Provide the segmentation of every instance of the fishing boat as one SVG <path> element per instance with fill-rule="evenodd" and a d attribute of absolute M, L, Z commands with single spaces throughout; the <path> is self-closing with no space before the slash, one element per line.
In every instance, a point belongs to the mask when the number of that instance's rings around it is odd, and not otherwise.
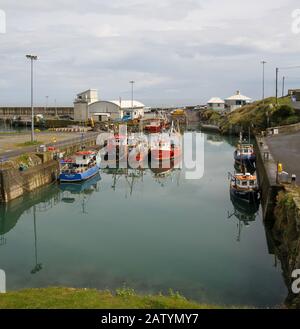
<path fill-rule="evenodd" d="M 158 120 L 152 120 L 149 124 L 144 127 L 145 131 L 148 133 L 157 133 L 161 132 L 163 127 L 162 126 L 161 122 L 158 118 Z"/>
<path fill-rule="evenodd" d="M 75 183 L 84 181 L 89 179 L 93 177 L 98 174 L 100 169 L 101 157 L 98 151 L 88 150 L 79 151 L 72 157 L 61 161 L 61 168 L 59 178 L 60 183 Z"/>
<path fill-rule="evenodd" d="M 234 158 L 236 162 L 240 164 L 251 165 L 253 166 L 256 160 L 256 154 L 255 156 L 254 146 L 251 144 L 239 143 L 234 153 Z"/>
<path fill-rule="evenodd" d="M 127 143 L 128 141 L 127 136 L 123 135 L 119 135 L 117 134 L 110 138 L 108 139 L 107 143 L 106 148 L 101 151 L 101 154 L 105 163 L 103 163 L 103 167 L 105 168 L 107 166 L 111 166 L 115 167 L 117 163 L 122 161 L 126 161 L 128 153 L 128 147 Z"/>
<path fill-rule="evenodd" d="M 180 157 L 182 153 L 180 145 L 178 145 L 174 143 L 167 139 L 160 139 L 157 143 L 152 149 L 151 147 L 151 159 L 158 161 L 172 160 L 176 159 Z"/>
<path fill-rule="evenodd" d="M 148 141 L 141 139 L 140 139 L 135 146 L 130 149 L 128 155 L 128 163 L 130 168 L 144 168 L 146 165 L 146 161 L 148 161 L 149 148 Z"/>
<path fill-rule="evenodd" d="M 259 187 L 257 181 L 257 177 L 254 175 L 249 174 L 251 173 L 240 173 L 236 174 L 229 174 L 230 178 L 231 178 L 230 185 L 230 192 L 231 196 L 237 198 L 242 201 L 250 203 L 256 203 L 258 202 L 260 198 L 260 194 Z"/>
<path fill-rule="evenodd" d="M 182 154 L 181 139 L 181 135 L 178 127 L 178 131 L 174 128 L 174 123 L 173 121 L 170 130 L 168 134 L 167 133 L 158 135 L 156 139 L 152 139 L 151 152 L 151 161 L 157 162 L 157 161 L 161 162 L 168 161 L 176 159 L 181 158 Z"/>

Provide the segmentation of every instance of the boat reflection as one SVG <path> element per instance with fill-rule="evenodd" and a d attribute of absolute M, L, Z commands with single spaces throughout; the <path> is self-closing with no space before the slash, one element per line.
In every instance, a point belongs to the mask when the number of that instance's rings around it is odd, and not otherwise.
<path fill-rule="evenodd" d="M 102 180 L 99 173 L 93 177 L 83 182 L 79 183 L 62 183 L 58 186 L 62 192 L 62 196 L 61 201 L 64 203 L 71 204 L 79 201 L 81 204 L 82 214 L 88 214 L 87 208 L 88 198 L 90 196 L 95 192 L 99 192 L 99 188 L 98 183 Z"/>
<path fill-rule="evenodd" d="M 259 208 L 260 204 L 259 202 L 253 203 L 248 203 L 242 202 L 237 198 L 232 195 L 230 197 L 232 204 L 234 208 L 233 212 L 229 213 L 228 214 L 228 219 L 235 218 L 237 221 L 238 232 L 237 237 L 237 242 L 241 242 L 241 236 L 243 227 L 249 227 L 251 223 L 255 222 Z"/>

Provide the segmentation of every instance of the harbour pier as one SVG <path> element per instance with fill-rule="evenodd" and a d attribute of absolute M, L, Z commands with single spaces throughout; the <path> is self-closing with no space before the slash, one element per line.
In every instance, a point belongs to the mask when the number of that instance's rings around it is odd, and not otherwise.
<path fill-rule="evenodd" d="M 53 151 L 42 152 L 35 146 L 6 152 L 2 159 L 0 173 L 0 202 L 6 203 L 17 198 L 42 186 L 56 182 L 59 172 L 59 163 L 55 158 L 55 154 L 58 152 L 62 152 L 67 155 L 72 154 L 82 147 L 88 147 L 95 146 L 97 137 L 100 133 L 89 133 L 83 136 L 66 140 L 53 144 L 54 143 L 45 144 L 45 149 L 48 151 L 51 147 Z M 26 152 L 28 159 L 35 163 L 35 165 L 22 172 L 14 163 L 14 159 L 20 156 L 24 156 Z"/>

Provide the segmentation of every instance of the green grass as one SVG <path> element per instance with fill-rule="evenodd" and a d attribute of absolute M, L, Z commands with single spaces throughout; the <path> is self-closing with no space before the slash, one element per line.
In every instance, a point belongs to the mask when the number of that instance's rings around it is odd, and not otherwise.
<path fill-rule="evenodd" d="M 24 147 L 35 146 L 41 145 L 44 143 L 41 141 L 29 141 L 22 143 L 16 145 L 20 147 Z"/>
<path fill-rule="evenodd" d="M 161 295 L 150 295 L 144 296 L 136 294 L 133 289 L 125 288 L 118 289 L 114 295 L 109 291 L 101 291 L 89 289 L 53 288 L 46 288 L 44 289 L 30 289 L 17 292 L 11 292 L 0 295 L 0 309 L 215 309 L 226 308 L 215 305 L 201 304 L 190 301 L 178 294 L 171 291 L 168 296 Z"/>
<path fill-rule="evenodd" d="M 291 124 L 295 123 L 300 122 L 300 115 L 295 112 L 291 107 L 291 102 L 290 97 L 284 97 L 278 99 L 278 105 L 276 105 L 276 100 L 274 97 L 270 97 L 270 98 L 252 103 L 234 111 L 226 115 L 222 118 L 220 118 L 219 122 L 221 129 L 223 133 L 228 133 L 231 126 L 238 126 L 246 129 L 253 124 L 257 131 L 265 130 L 268 125 L 268 116 L 269 118 L 269 126 L 275 126 Z M 290 108 L 290 113 L 284 113 L 284 107 Z"/>

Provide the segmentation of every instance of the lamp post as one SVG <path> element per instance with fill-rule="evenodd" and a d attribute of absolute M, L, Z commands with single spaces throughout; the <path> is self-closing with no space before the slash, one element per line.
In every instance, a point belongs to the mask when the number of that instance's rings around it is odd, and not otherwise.
<path fill-rule="evenodd" d="M 33 62 L 37 60 L 38 58 L 37 56 L 33 55 L 26 55 L 26 58 L 30 60 L 31 62 L 31 142 L 34 142 L 34 115 L 33 98 Z"/>
<path fill-rule="evenodd" d="M 262 97 L 264 103 L 265 95 L 265 64 L 267 64 L 267 62 L 265 61 L 261 61 L 261 63 L 263 67 L 263 71 L 262 75 L 263 73 L 262 82 Z"/>
<path fill-rule="evenodd" d="M 134 85 L 135 81 L 130 81 L 131 86 L 132 84 L 132 88 L 131 92 L 132 90 L 131 100 L 132 110 L 133 108 L 134 94 Z"/>

